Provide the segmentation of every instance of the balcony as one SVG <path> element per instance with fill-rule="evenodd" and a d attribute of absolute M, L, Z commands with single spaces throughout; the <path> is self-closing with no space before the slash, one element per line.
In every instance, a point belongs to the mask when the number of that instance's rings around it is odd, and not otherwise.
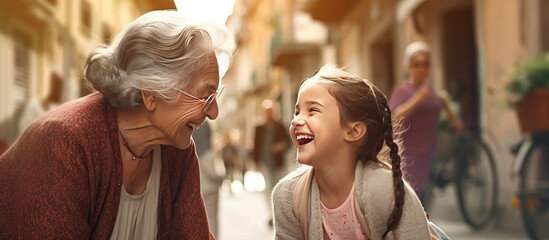
<path fill-rule="evenodd" d="M 312 18 L 326 23 L 336 23 L 340 21 L 354 5 L 361 0 L 341 0 L 337 1 L 327 0 L 306 0 L 304 3 L 304 8 L 303 10 L 311 14 Z"/>
<path fill-rule="evenodd" d="M 284 30 L 281 24 L 274 24 L 274 33 L 271 42 L 271 61 L 274 66 L 287 66 L 292 64 L 292 62 L 301 61 L 302 56 L 320 55 L 322 47 L 328 40 L 328 30 L 325 25 L 317 21 L 314 21 L 309 14 L 301 11 L 298 11 L 293 14 L 292 20 L 292 24 L 289 28 Z M 290 36 L 285 38 L 284 39 L 283 34 Z M 279 23 L 281 21 L 276 20 L 275 23 Z"/>
<path fill-rule="evenodd" d="M 176 8 L 174 3 L 173 0 L 156 0 L 152 1 L 146 0 L 135 0 L 133 1 L 138 9 L 144 13 L 147 12 L 155 10 L 174 9 Z"/>

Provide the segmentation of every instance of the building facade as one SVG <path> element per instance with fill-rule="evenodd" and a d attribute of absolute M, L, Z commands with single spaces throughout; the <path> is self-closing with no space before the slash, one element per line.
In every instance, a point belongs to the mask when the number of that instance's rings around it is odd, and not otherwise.
<path fill-rule="evenodd" d="M 63 101 L 83 96 L 91 91 L 82 78 L 82 72 L 87 55 L 97 46 L 104 43 L 108 43 L 121 27 L 143 13 L 155 9 L 175 9 L 174 2 L 169 0 L 153 1 L 131 0 L 114 1 L 106 0 L 28 0 L 14 1 L 0 0 L 0 71 L 0 139 L 10 144 L 18 137 L 17 123 L 24 105 L 28 100 L 34 97 L 43 97 L 50 87 L 48 79 L 51 72 L 58 72 L 63 78 Z"/>

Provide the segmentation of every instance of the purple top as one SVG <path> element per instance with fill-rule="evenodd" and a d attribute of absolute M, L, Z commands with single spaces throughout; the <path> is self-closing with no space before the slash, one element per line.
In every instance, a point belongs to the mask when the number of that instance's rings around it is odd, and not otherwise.
<path fill-rule="evenodd" d="M 410 116 L 406 117 L 402 122 L 405 130 L 402 134 L 403 143 L 404 147 L 403 154 L 405 157 L 416 158 L 430 158 L 436 146 L 436 135 L 438 124 L 440 111 L 442 107 L 442 103 L 436 94 L 432 94 L 421 103 Z M 412 97 L 420 87 L 407 81 L 394 90 L 390 100 L 389 106 L 393 112 L 397 107 Z"/>

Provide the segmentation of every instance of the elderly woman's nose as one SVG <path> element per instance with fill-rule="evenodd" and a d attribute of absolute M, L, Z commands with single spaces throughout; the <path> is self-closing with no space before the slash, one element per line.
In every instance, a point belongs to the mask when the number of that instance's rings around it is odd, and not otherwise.
<path fill-rule="evenodd" d="M 218 100 L 214 100 L 211 104 L 211 105 L 207 110 L 205 113 L 207 117 L 211 119 L 211 120 L 215 120 L 218 116 L 219 111 L 219 107 L 217 101 Z"/>

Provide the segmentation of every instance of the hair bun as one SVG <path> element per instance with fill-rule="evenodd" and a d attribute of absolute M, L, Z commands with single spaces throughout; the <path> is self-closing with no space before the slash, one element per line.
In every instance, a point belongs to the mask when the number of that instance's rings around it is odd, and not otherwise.
<path fill-rule="evenodd" d="M 111 49 L 107 47 L 102 47 L 95 50 L 89 55 L 85 69 L 85 75 L 87 80 L 91 83 L 95 90 L 101 92 L 104 96 L 117 95 L 122 95 L 123 93 L 119 91 L 119 86 L 127 82 L 127 72 L 124 70 L 119 68 L 115 60 Z M 108 99 L 114 107 L 120 107 L 124 105 L 119 103 L 112 99 Z"/>

